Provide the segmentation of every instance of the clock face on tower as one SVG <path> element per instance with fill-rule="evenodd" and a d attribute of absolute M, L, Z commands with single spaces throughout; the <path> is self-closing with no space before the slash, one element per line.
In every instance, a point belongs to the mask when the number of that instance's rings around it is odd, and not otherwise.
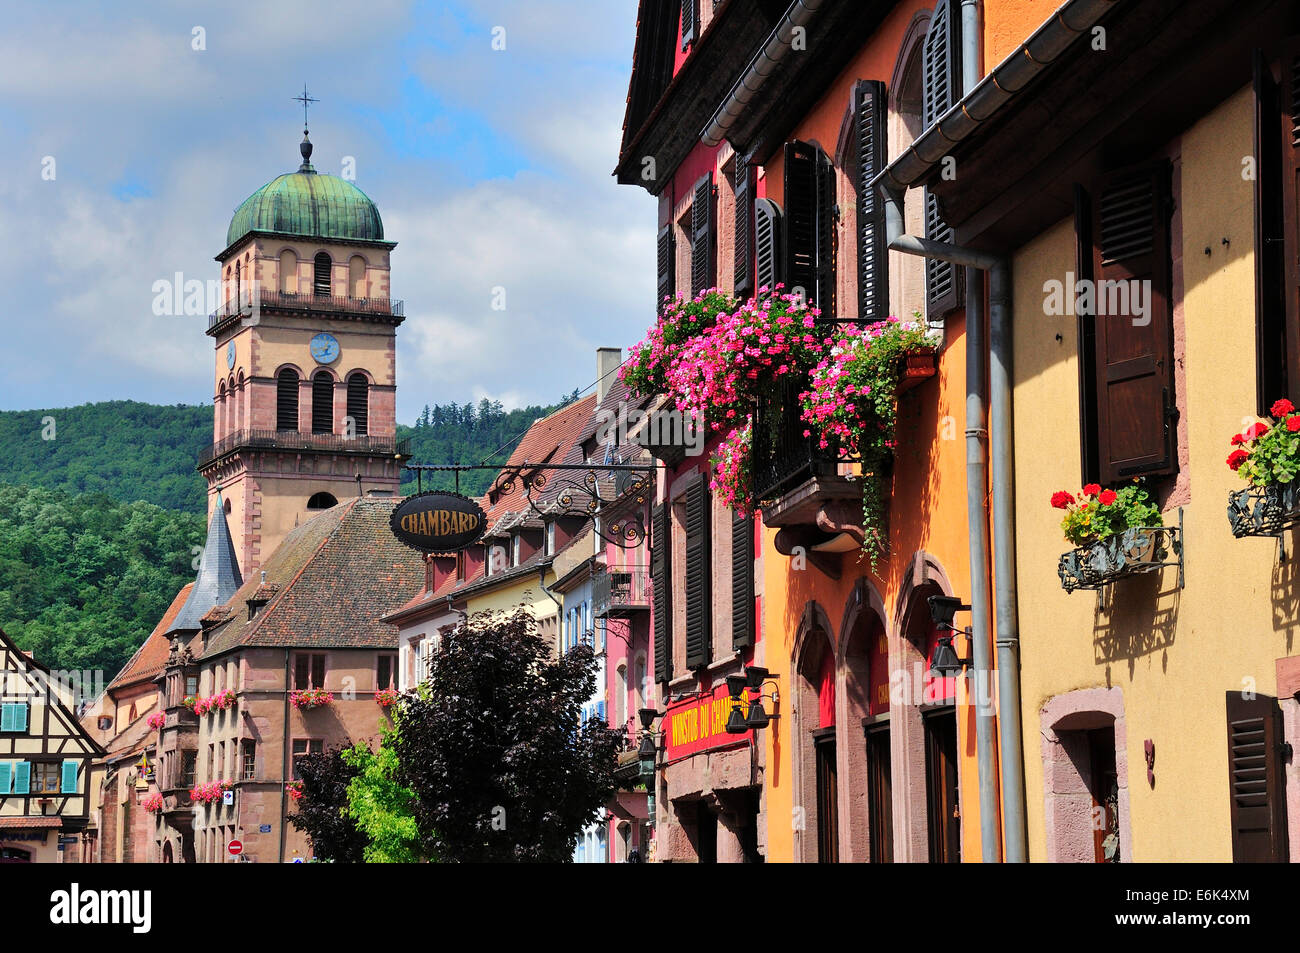
<path fill-rule="evenodd" d="M 232 339 L 228 344 L 226 356 L 227 364 L 229 369 L 233 369 L 236 361 L 236 348 L 235 343 Z"/>
<path fill-rule="evenodd" d="M 319 364 L 331 364 L 337 359 L 340 353 L 340 346 L 337 340 L 329 333 L 320 333 L 311 339 L 310 350 L 313 357 Z"/>

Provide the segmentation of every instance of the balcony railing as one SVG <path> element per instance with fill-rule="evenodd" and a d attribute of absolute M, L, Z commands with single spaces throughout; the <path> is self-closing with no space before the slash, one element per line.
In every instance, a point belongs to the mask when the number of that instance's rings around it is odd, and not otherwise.
<path fill-rule="evenodd" d="M 399 317 L 404 317 L 404 301 L 385 298 L 372 298 L 261 290 L 256 294 L 242 293 L 237 300 L 227 301 L 209 316 L 209 329 L 239 314 L 249 314 L 256 306 L 281 310 L 321 311 L 351 314 L 355 313 Z"/>
<path fill-rule="evenodd" d="M 760 398 L 756 409 L 752 441 L 753 484 L 756 503 L 771 503 L 787 492 L 812 477 L 835 474 L 837 460 L 834 452 L 819 448 L 815 439 L 803 435 L 810 428 L 801 419 L 801 405 L 798 395 L 804 388 L 804 381 L 785 379 L 771 391 Z"/>
<path fill-rule="evenodd" d="M 592 581 L 592 592 L 593 610 L 596 617 L 625 616 L 640 611 L 648 611 L 651 604 L 651 575 L 646 567 L 637 566 L 609 569 L 596 573 Z"/>
<path fill-rule="evenodd" d="M 236 449 L 296 450 L 375 455 L 379 454 L 410 456 L 410 441 L 381 436 L 364 436 L 348 437 L 336 434 L 320 434 L 292 431 L 260 430 L 242 430 L 222 439 L 199 455 L 200 468 Z"/>

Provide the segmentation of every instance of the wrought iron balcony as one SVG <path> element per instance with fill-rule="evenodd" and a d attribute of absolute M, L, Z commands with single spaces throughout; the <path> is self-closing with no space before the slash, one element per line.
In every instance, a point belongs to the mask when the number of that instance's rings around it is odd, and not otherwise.
<path fill-rule="evenodd" d="M 358 454 L 367 455 L 410 456 L 410 441 L 381 436 L 366 436 L 348 437 L 336 434 L 320 434 L 292 431 L 262 430 L 242 430 L 228 436 L 200 454 L 199 469 L 237 449 L 259 449 Z"/>
<path fill-rule="evenodd" d="M 244 292 L 235 300 L 225 302 L 209 316 L 209 330 L 239 315 L 249 314 L 257 307 L 278 310 L 323 312 L 404 318 L 404 301 L 394 299 L 358 297 L 285 292 L 260 289 L 255 293 Z"/>
<path fill-rule="evenodd" d="M 638 566 L 603 570 L 593 575 L 592 588 L 593 613 L 597 617 L 625 617 L 641 611 L 648 611 L 651 604 L 652 590 L 651 577 L 647 567 Z"/>

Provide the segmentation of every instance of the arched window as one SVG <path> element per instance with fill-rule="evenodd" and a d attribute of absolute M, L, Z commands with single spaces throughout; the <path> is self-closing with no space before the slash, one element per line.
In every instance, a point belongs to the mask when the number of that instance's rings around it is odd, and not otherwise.
<path fill-rule="evenodd" d="M 334 383 L 329 373 L 322 371 L 316 374 L 312 381 L 312 432 L 316 434 L 329 434 L 334 432 L 333 403 Z"/>
<path fill-rule="evenodd" d="M 284 368 L 279 373 L 277 379 L 277 431 L 297 431 L 299 427 L 299 375 L 293 368 Z"/>
<path fill-rule="evenodd" d="M 227 427 L 227 408 L 226 399 L 227 393 L 224 379 L 220 383 L 215 412 L 218 440 L 226 435 Z"/>
<path fill-rule="evenodd" d="M 360 256 L 353 256 L 349 262 L 348 294 L 355 298 L 366 298 L 366 260 Z"/>
<path fill-rule="evenodd" d="M 296 294 L 298 290 L 298 277 L 297 273 L 298 259 L 296 252 L 291 249 L 286 249 L 281 252 L 279 264 L 280 291 L 284 293 Z"/>
<path fill-rule="evenodd" d="M 232 423 L 232 430 L 236 431 L 242 428 L 244 420 L 245 394 L 245 380 L 242 370 L 239 376 L 238 386 L 234 390 L 235 420 Z"/>
<path fill-rule="evenodd" d="M 331 258 L 326 252 L 320 252 L 314 258 L 314 270 L 313 293 L 318 296 L 327 296 L 331 294 Z"/>
<path fill-rule="evenodd" d="M 242 303 L 241 286 L 241 263 L 236 260 L 234 271 L 234 280 L 235 284 L 234 289 L 235 300 L 237 304 Z"/>
<path fill-rule="evenodd" d="M 626 664 L 620 664 L 616 669 L 615 698 L 615 727 L 621 727 L 625 725 L 628 719 L 627 712 L 627 669 Z"/>
<path fill-rule="evenodd" d="M 337 499 L 331 494 L 327 492 L 318 492 L 309 498 L 307 505 L 308 510 L 325 510 L 337 505 Z"/>
<path fill-rule="evenodd" d="M 368 434 L 368 412 L 369 382 L 365 375 L 359 372 L 355 372 L 347 378 L 347 415 L 353 419 L 355 436 L 364 436 Z"/>
<path fill-rule="evenodd" d="M 929 14 L 918 14 L 910 26 L 895 67 L 893 81 L 888 91 L 890 111 L 888 137 L 888 157 L 891 162 L 905 152 L 923 129 L 922 118 L 924 94 L 922 68 L 924 38 L 930 22 Z M 926 302 L 926 260 L 912 255 L 890 254 L 888 281 L 890 314 L 909 314 Z M 904 216 L 907 235 L 925 235 L 924 189 L 910 189 L 904 196 Z"/>

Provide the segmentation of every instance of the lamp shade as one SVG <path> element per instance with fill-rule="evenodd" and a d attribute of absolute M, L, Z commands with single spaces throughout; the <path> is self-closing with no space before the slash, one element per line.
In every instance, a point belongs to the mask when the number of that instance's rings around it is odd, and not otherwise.
<path fill-rule="evenodd" d="M 726 732 L 732 734 L 744 734 L 749 730 L 743 710 L 743 705 L 736 704 L 732 706 L 725 728 Z"/>
<path fill-rule="evenodd" d="M 770 719 L 762 705 L 760 700 L 751 700 L 745 722 L 748 728 L 757 730 L 762 729 L 768 726 Z"/>
<path fill-rule="evenodd" d="M 946 636 L 938 639 L 933 652 L 929 672 L 937 677 L 960 676 L 964 668 L 963 662 L 957 655 L 953 647 L 953 636 Z"/>

